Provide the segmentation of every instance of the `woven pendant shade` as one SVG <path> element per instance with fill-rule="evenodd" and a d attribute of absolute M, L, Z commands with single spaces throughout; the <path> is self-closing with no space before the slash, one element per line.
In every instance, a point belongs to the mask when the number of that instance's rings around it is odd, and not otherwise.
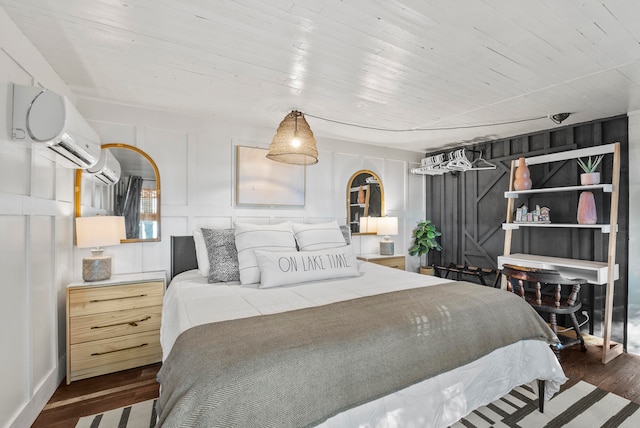
<path fill-rule="evenodd" d="M 294 110 L 286 116 L 280 124 L 274 137 L 270 145 L 268 154 L 266 155 L 269 159 L 283 163 L 299 165 L 310 165 L 318 163 L 318 155 L 315 138 L 309 125 L 304 117 L 303 113 Z M 294 138 L 298 138 L 299 144 L 292 144 Z"/>

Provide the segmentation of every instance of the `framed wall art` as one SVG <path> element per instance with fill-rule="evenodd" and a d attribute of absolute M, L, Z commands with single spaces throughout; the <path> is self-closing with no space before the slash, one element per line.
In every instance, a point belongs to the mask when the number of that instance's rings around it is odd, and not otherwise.
<path fill-rule="evenodd" d="M 281 206 L 305 206 L 306 169 L 304 166 L 280 163 L 266 158 L 267 149 L 238 145 L 236 153 L 236 205 L 270 206 L 274 205 Z"/>

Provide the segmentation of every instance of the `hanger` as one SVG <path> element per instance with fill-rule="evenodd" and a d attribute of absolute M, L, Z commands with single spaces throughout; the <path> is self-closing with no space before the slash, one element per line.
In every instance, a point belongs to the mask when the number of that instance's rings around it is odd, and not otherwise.
<path fill-rule="evenodd" d="M 445 173 L 450 172 L 455 175 L 458 172 L 462 172 L 472 170 L 493 170 L 497 168 L 495 165 L 482 158 L 482 150 L 469 150 L 473 153 L 480 153 L 479 157 L 471 162 L 467 158 L 465 149 L 461 148 L 446 154 L 442 153 L 421 159 L 421 166 L 410 170 L 410 173 L 424 175 L 442 175 Z"/>
<path fill-rule="evenodd" d="M 466 156 L 464 147 L 448 154 L 450 159 L 448 163 L 447 161 L 446 167 L 450 170 L 455 171 L 465 171 L 470 170 L 472 166 Z"/>
<path fill-rule="evenodd" d="M 493 164 L 482 158 L 483 154 L 482 150 L 480 150 L 480 154 L 479 157 L 472 162 L 470 170 L 493 170 L 497 168 L 496 165 Z"/>
<path fill-rule="evenodd" d="M 446 167 L 446 163 L 444 160 L 444 153 L 439 154 L 428 157 L 421 160 L 421 166 L 418 168 L 414 168 L 410 171 L 415 174 L 436 175 L 441 175 L 449 171 Z"/>

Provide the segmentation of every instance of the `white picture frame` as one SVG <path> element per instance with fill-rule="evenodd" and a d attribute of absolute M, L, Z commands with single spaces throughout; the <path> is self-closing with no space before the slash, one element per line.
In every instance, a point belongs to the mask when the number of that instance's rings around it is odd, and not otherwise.
<path fill-rule="evenodd" d="M 304 207 L 305 203 L 306 173 L 306 166 L 292 165 L 270 160 L 266 156 L 268 149 L 237 145 L 236 150 L 236 204 L 240 206 L 295 206 Z"/>

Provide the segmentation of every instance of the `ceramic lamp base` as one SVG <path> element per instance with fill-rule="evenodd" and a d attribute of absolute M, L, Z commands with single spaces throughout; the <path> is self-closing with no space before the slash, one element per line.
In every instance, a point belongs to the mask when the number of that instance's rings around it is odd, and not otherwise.
<path fill-rule="evenodd" d="M 111 276 L 111 257 L 107 256 L 101 256 L 97 257 L 91 257 L 83 259 L 83 280 L 89 282 L 105 280 L 109 279 Z"/>
<path fill-rule="evenodd" d="M 394 255 L 394 242 L 390 240 L 387 241 L 384 240 L 380 241 L 380 254 L 383 255 Z"/>

